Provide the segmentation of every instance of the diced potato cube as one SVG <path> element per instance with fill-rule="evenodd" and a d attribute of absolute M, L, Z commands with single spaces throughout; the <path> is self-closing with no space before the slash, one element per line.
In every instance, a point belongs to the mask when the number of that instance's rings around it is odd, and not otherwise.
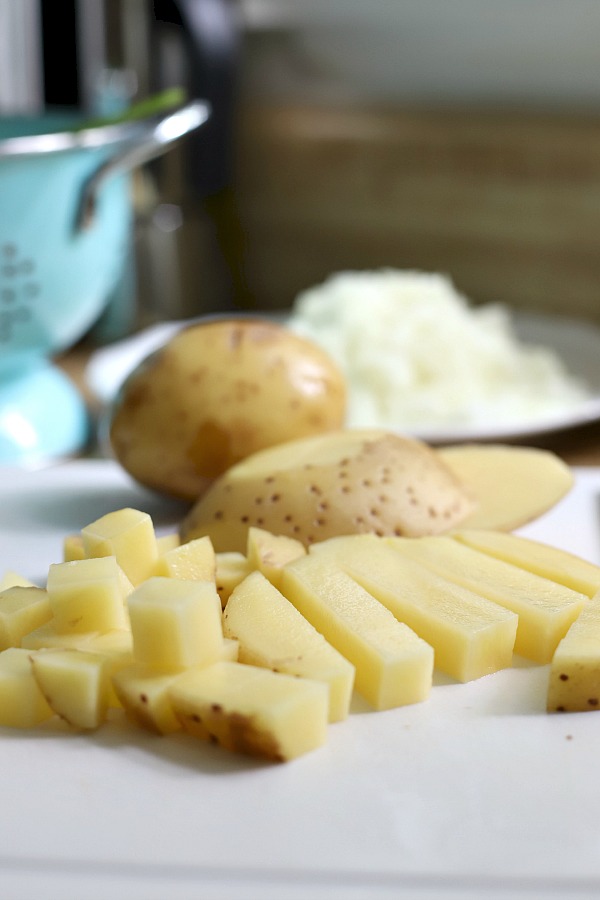
<path fill-rule="evenodd" d="M 117 562 L 116 557 L 92 558 L 50 565 L 47 582 L 47 589 L 54 618 L 54 625 L 57 631 L 73 632 L 106 631 L 128 627 L 125 600 L 132 587 Z"/>
<path fill-rule="evenodd" d="M 326 742 L 328 718 L 328 691 L 324 683 L 273 672 L 267 669 L 233 662 L 221 662 L 202 669 L 191 669 L 175 680 L 170 690 L 173 707 L 185 730 L 203 739 L 217 742 L 228 750 L 276 761 L 288 760 L 322 746 Z"/>
<path fill-rule="evenodd" d="M 281 570 L 285 564 L 305 554 L 307 549 L 299 540 L 283 535 L 276 535 L 255 526 L 251 526 L 248 531 L 246 557 L 251 568 L 260 571 L 275 587 L 279 588 L 281 581 Z"/>
<path fill-rule="evenodd" d="M 243 553 L 236 551 L 227 552 L 227 551 L 216 553 L 216 574 L 215 578 L 217 590 L 221 600 L 222 606 L 224 608 L 230 595 L 233 590 L 252 570 L 247 558 Z"/>
<path fill-rule="evenodd" d="M 0 652 L 0 725 L 18 728 L 30 728 L 52 717 L 53 713 L 39 688 L 32 671 L 29 651 L 19 648 L 10 648 Z"/>
<path fill-rule="evenodd" d="M 63 560 L 65 562 L 78 560 L 86 558 L 86 553 L 82 536 L 79 532 L 65 536 L 63 543 Z"/>
<path fill-rule="evenodd" d="M 398 621 L 391 612 L 329 559 L 310 553 L 287 565 L 283 571 L 281 590 L 307 620 L 345 657 L 355 666 L 355 686 L 373 707 L 380 710 L 423 701 L 429 696 L 432 684 L 434 657 L 433 649 L 406 625 Z"/>
<path fill-rule="evenodd" d="M 14 570 L 6 570 L 0 579 L 0 591 L 1 591 L 14 586 L 28 586 L 33 587 L 35 584 Z"/>
<path fill-rule="evenodd" d="M 162 535 L 157 535 L 156 539 L 158 555 L 160 555 L 180 545 L 180 537 L 177 531 L 173 531 Z"/>
<path fill-rule="evenodd" d="M 105 719 L 108 706 L 111 670 L 111 661 L 105 655 L 77 649 L 52 649 L 38 651 L 31 656 L 31 664 L 34 677 L 49 706 L 58 715 L 73 727 L 84 729 L 96 729 Z"/>
<path fill-rule="evenodd" d="M 435 649 L 435 667 L 463 683 L 511 666 L 518 619 L 515 614 L 476 594 L 439 576 L 398 552 L 383 539 L 368 534 L 345 538 L 337 538 L 315 546 L 314 555 L 336 563 L 353 579 L 391 611 L 396 618 L 407 625 Z M 418 538 L 415 543 L 426 539 Z"/>
<path fill-rule="evenodd" d="M 127 629 L 120 629 L 101 634 L 93 635 L 81 649 L 102 654 L 107 657 L 108 674 L 113 675 L 121 669 L 133 664 L 133 643 L 131 631 Z M 118 708 L 122 706 L 113 688 L 112 679 L 109 683 L 108 698 L 108 706 Z"/>
<path fill-rule="evenodd" d="M 215 580 L 216 570 L 215 554 L 211 540 L 207 537 L 202 537 L 180 545 L 165 552 L 159 557 L 155 567 L 154 574 L 159 576 L 175 578 L 186 580 Z"/>
<path fill-rule="evenodd" d="M 518 624 L 514 652 L 540 664 L 549 663 L 559 642 L 588 601 L 586 596 L 499 559 L 489 556 L 448 537 L 428 537 L 415 541 L 391 538 L 387 541 L 401 553 L 422 564 L 435 573 L 517 614 Z"/>
<path fill-rule="evenodd" d="M 114 674 L 112 680 L 115 694 L 131 719 L 139 726 L 163 734 L 167 734 L 181 729 L 181 725 L 173 710 L 169 690 L 175 679 L 181 675 L 180 670 L 172 672 L 157 672 L 156 668 L 137 664 L 122 668 Z"/>
<path fill-rule="evenodd" d="M 551 663 L 547 697 L 547 711 L 590 711 L 600 709 L 600 594 L 597 594 L 585 607 L 559 643 Z"/>
<path fill-rule="evenodd" d="M 115 556 L 118 563 L 133 585 L 136 586 L 152 575 L 158 556 L 157 540 L 152 519 L 148 514 L 131 508 L 125 508 L 107 514 L 84 528 L 81 531 L 86 557 L 100 557 Z"/>
<path fill-rule="evenodd" d="M 236 587 L 230 597 L 223 616 L 224 634 L 239 641 L 239 661 L 268 668 L 279 672 L 324 682 L 329 688 L 329 720 L 334 723 L 347 717 L 351 700 L 355 673 L 354 666 L 326 640 L 262 573 L 255 571 Z"/>
<path fill-rule="evenodd" d="M 223 638 L 220 601 L 213 581 L 187 581 L 155 576 L 136 588 L 127 599 L 133 640 L 135 662 L 164 669 L 176 669 L 199 665 L 208 665 L 223 657 Z"/>
<path fill-rule="evenodd" d="M 30 650 L 51 649 L 85 649 L 92 639 L 98 636 L 100 632 L 69 632 L 57 631 L 53 619 L 49 622 L 24 635 L 21 641 L 21 647 Z"/>
<path fill-rule="evenodd" d="M 15 586 L 0 592 L 0 650 L 20 646 L 23 636 L 51 619 L 52 613 L 47 591 L 37 587 Z"/>

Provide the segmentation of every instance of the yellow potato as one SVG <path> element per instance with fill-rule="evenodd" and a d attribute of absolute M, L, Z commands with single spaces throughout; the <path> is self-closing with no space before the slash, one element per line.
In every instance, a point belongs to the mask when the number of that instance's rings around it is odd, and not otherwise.
<path fill-rule="evenodd" d="M 217 552 L 228 550 L 245 552 L 249 527 L 256 527 L 296 539 L 306 546 L 335 536 L 369 532 L 378 534 L 415 536 L 442 533 L 458 525 L 473 510 L 473 501 L 453 474 L 432 449 L 421 442 L 384 431 L 364 429 L 344 429 L 324 435 L 287 442 L 252 455 L 227 471 L 197 502 L 182 523 L 181 533 L 184 542 L 203 535 L 209 535 Z"/>
<path fill-rule="evenodd" d="M 122 387 L 111 414 L 110 439 L 114 455 L 131 476 L 148 487 L 187 500 L 196 500 L 216 477 L 249 454 L 281 442 L 340 428 L 345 419 L 346 391 L 343 375 L 322 348 L 269 320 L 239 317 L 214 319 L 186 327 L 157 352 L 144 361 Z"/>

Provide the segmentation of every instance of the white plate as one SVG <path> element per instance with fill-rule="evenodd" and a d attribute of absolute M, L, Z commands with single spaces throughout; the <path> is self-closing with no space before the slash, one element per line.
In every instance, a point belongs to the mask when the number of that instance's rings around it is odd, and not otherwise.
<path fill-rule="evenodd" d="M 14 900 L 45 896 L 71 900 L 393 900 L 570 900 L 600 896 L 600 780 L 598 773 L 600 714 L 548 715 L 543 711 L 548 667 L 517 667 L 463 686 L 441 680 L 426 703 L 382 713 L 372 713 L 358 703 L 348 721 L 331 726 L 328 745 L 289 764 L 264 766 L 180 735 L 162 738 L 137 732 L 117 719 L 90 736 L 46 727 L 26 733 L 0 728 L 2 896 Z M 148 510 L 162 530 L 173 525 L 182 511 L 136 489 L 114 464 L 102 461 L 80 461 L 32 473 L 0 471 L 0 564 L 39 580 L 60 557 L 63 536 L 105 512 L 126 504 Z M 573 492 L 555 509 L 523 532 L 553 542 L 600 563 L 600 469 L 579 469 Z"/>
<path fill-rule="evenodd" d="M 413 432 L 415 436 L 434 444 L 475 441 L 510 440 L 524 440 L 573 428 L 600 420 L 600 329 L 592 323 L 567 317 L 528 313 L 515 313 L 513 319 L 517 335 L 524 341 L 548 347 L 556 352 L 572 374 L 587 383 L 591 390 L 591 397 L 566 411 L 529 422 L 492 422 L 488 425 L 467 426 L 463 424 L 423 427 Z M 124 379 L 141 360 L 171 337 L 185 322 L 170 322 L 153 326 L 130 338 L 99 350 L 93 355 L 88 367 L 87 376 L 90 388 L 102 402 L 109 403 Z"/>

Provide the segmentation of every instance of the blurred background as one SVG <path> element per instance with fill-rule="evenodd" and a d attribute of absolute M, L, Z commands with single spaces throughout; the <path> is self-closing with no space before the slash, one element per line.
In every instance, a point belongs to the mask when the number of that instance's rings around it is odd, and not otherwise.
<path fill-rule="evenodd" d="M 474 303 L 501 301 L 513 307 L 600 319 L 600 45 L 600 4 L 595 0 L 369 0 L 61 0 L 0 0 L 0 115 L 39 111 L 50 105 L 68 105 L 93 113 L 113 110 L 170 85 L 185 85 L 190 95 L 208 98 L 214 111 L 208 126 L 135 176 L 134 289 L 119 293 L 97 327 L 98 339 L 111 339 L 148 322 L 192 316 L 217 309 L 289 309 L 297 293 L 339 270 L 386 266 L 447 272 Z"/>

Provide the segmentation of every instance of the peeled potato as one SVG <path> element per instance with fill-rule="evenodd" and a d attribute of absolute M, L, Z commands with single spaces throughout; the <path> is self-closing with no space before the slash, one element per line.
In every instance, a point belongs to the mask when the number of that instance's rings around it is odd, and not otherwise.
<path fill-rule="evenodd" d="M 127 379 L 111 412 L 110 439 L 115 458 L 141 484 L 185 500 L 196 500 L 216 477 L 249 454 L 278 443 L 343 427 L 346 405 L 346 390 L 343 375 L 324 351 L 306 339 L 269 320 L 246 318 L 219 318 L 186 327 L 147 360 Z"/>
<path fill-rule="evenodd" d="M 486 445 L 466 444 L 437 449 L 441 458 L 477 500 L 477 506 L 463 522 L 464 527 L 511 531 L 530 522 L 550 509 L 571 489 L 574 480 L 572 471 L 560 458 L 550 451 L 534 448 L 505 445 Z"/>
<path fill-rule="evenodd" d="M 246 549 L 248 529 L 252 526 L 295 538 L 306 545 L 340 535 L 370 532 L 382 535 L 401 535 L 414 536 L 444 532 L 463 521 L 473 507 L 473 502 L 458 480 L 432 449 L 420 442 L 383 431 L 348 429 L 320 436 L 289 442 L 255 454 L 230 469 L 214 483 L 192 509 L 182 524 L 182 539 L 186 541 L 208 533 L 217 551 Z"/>

